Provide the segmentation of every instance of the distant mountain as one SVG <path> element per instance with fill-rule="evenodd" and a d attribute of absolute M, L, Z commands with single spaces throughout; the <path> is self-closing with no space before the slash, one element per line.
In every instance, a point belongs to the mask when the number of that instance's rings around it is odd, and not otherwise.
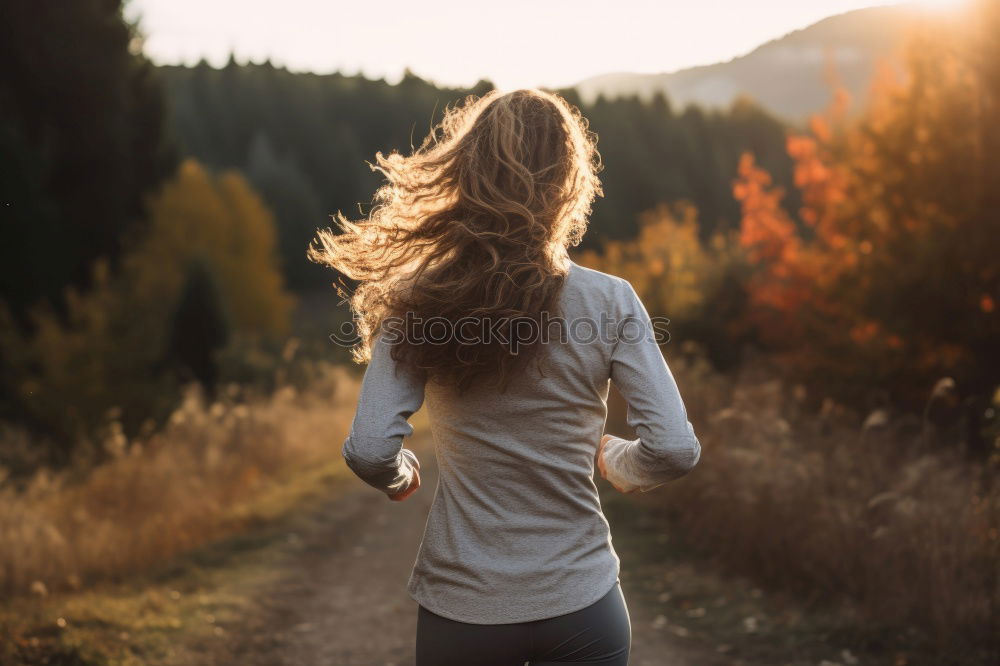
<path fill-rule="evenodd" d="M 664 92 L 673 104 L 683 106 L 694 103 L 707 107 L 726 107 L 739 95 L 747 95 L 773 113 L 791 121 L 799 121 L 812 112 L 823 109 L 830 101 L 831 89 L 827 81 L 828 54 L 833 60 L 842 83 L 858 103 L 865 99 L 877 59 L 890 56 L 901 43 L 907 27 L 922 14 L 920 9 L 905 5 L 862 9 L 831 17 L 762 45 L 750 53 L 727 62 L 659 74 L 612 73 L 587 79 L 576 85 L 582 98 L 589 104 L 602 92 L 606 98 L 637 94 L 646 100 L 659 91 Z"/>

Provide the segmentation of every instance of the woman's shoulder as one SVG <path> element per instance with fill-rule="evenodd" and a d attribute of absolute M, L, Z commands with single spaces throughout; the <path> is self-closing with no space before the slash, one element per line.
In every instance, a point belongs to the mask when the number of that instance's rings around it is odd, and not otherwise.
<path fill-rule="evenodd" d="M 615 297 L 619 297 L 623 291 L 628 289 L 631 285 L 623 278 L 581 265 L 571 260 L 567 282 L 572 283 L 579 287 L 606 294 Z"/>
<path fill-rule="evenodd" d="M 566 295 L 577 300 L 586 302 L 589 306 L 600 306 L 603 311 L 617 311 L 624 304 L 628 302 L 632 287 L 628 281 L 620 277 L 571 262 L 566 282 Z"/>

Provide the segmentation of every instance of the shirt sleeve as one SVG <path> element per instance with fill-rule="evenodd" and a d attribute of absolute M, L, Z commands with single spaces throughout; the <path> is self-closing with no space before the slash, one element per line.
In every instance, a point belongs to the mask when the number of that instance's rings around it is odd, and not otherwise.
<path fill-rule="evenodd" d="M 687 416 L 686 409 L 673 376 L 656 341 L 654 328 L 646 310 L 630 283 L 622 279 L 622 317 L 617 326 L 617 336 L 611 356 L 611 380 L 627 401 L 627 421 L 639 437 L 633 440 L 616 437 L 606 443 L 603 450 L 603 461 L 608 479 L 624 491 L 637 489 L 646 492 L 687 474 L 700 461 L 701 445 Z"/>
<path fill-rule="evenodd" d="M 403 448 L 403 438 L 412 435 L 413 429 L 408 420 L 422 405 L 424 398 L 424 381 L 414 373 L 396 363 L 391 356 L 391 344 L 380 336 L 373 345 L 371 359 L 364 374 L 357 408 L 350 432 L 342 447 L 342 454 L 351 470 L 366 483 L 389 495 L 404 491 L 411 482 L 417 458 L 412 450 Z"/>

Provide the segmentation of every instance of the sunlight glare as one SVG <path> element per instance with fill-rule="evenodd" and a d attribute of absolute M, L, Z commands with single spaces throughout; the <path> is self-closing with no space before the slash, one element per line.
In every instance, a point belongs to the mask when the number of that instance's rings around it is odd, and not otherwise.
<path fill-rule="evenodd" d="M 967 4 L 969 0 L 919 0 L 919 4 L 928 8 L 940 10 L 949 10 L 961 8 Z"/>
<path fill-rule="evenodd" d="M 610 72 L 659 73 L 727 60 L 748 53 L 768 41 L 813 24 L 835 13 L 898 3 L 887 0 L 764 0 L 752 3 L 741 0 L 686 3 L 651 0 L 620 0 L 612 4 L 595 0 L 507 0 L 502 3 L 471 3 L 466 0 L 439 0 L 433 13 L 411 0 L 386 0 L 380 3 L 330 2 L 326 0 L 212 0 L 129 0 L 127 14 L 142 21 L 144 53 L 158 63 L 194 64 L 202 58 L 221 68 L 233 53 L 238 63 L 270 61 L 296 71 L 362 73 L 370 78 L 383 77 L 393 83 L 400 81 L 405 66 L 440 85 L 470 86 L 485 77 L 502 89 L 536 85 L 569 86 L 587 78 Z"/>

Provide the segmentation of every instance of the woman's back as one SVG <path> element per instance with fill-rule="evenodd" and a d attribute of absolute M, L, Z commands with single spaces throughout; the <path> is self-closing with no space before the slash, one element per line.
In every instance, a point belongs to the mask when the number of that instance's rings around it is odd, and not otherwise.
<path fill-rule="evenodd" d="M 629 403 L 629 421 L 639 436 L 634 442 L 613 438 L 603 456 L 609 477 L 620 485 L 647 490 L 686 473 L 698 460 L 700 449 L 674 382 L 655 341 L 649 316 L 627 281 L 571 263 L 538 356 L 541 372 L 531 365 L 513 378 L 502 393 L 486 381 L 466 390 L 422 380 L 391 359 L 388 342 L 380 339 L 373 349 L 351 434 L 342 450 L 350 466 L 369 483 L 384 490 L 401 479 L 414 454 L 400 445 L 411 430 L 405 419 L 424 404 L 428 412 L 439 468 L 439 479 L 423 539 L 407 589 L 424 608 L 444 617 L 475 624 L 523 622 L 574 612 L 602 598 L 617 582 L 620 568 L 593 478 L 595 457 L 606 419 L 609 381 L 613 381 Z"/>
<path fill-rule="evenodd" d="M 352 471 L 396 502 L 420 489 L 419 460 L 403 443 L 412 431 L 407 419 L 426 403 L 440 477 L 407 590 L 418 603 L 417 666 L 509 666 L 580 663 L 627 664 L 631 636 L 627 608 L 618 580 L 619 564 L 594 481 L 594 463 L 619 491 L 648 490 L 688 472 L 699 460 L 700 448 L 646 312 L 630 283 L 570 262 L 567 250 L 582 240 L 595 196 L 602 195 L 597 137 L 578 110 L 557 94 L 535 88 L 470 96 L 450 110 L 412 155 L 377 153 L 374 168 L 387 177 L 367 218 L 354 223 L 337 213 L 339 232 L 321 231 L 309 255 L 358 283 L 349 298 L 360 339 L 354 358 L 368 362 L 356 416 L 342 452 Z M 635 441 L 603 435 L 609 382 L 616 385 L 627 400 Z"/>

